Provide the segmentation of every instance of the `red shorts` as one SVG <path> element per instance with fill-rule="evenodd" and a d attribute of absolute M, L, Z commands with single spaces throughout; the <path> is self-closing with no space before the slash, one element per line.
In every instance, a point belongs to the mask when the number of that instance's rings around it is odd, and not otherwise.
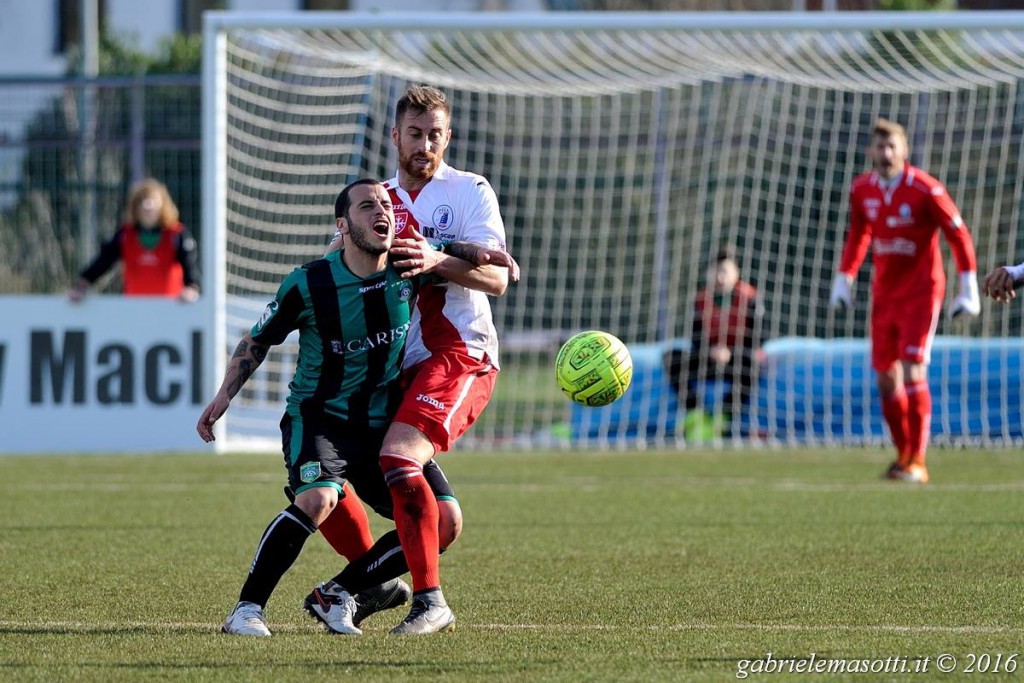
<path fill-rule="evenodd" d="M 469 429 L 485 408 L 493 392 L 498 371 L 486 360 L 478 360 L 462 352 L 448 351 L 433 356 L 402 372 L 403 399 L 394 420 L 417 428 L 434 443 L 435 454 L 449 450 L 454 441 Z"/>
<path fill-rule="evenodd" d="M 919 305 L 914 306 L 901 302 L 899 306 L 874 306 L 871 318 L 871 343 L 872 367 L 879 372 L 888 371 L 896 361 L 927 364 L 930 362 L 931 350 L 942 305 L 941 299 L 923 300 Z"/>

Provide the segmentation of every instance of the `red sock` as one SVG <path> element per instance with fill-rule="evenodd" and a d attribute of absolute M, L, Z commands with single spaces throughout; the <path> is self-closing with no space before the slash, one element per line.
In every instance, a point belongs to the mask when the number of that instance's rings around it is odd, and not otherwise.
<path fill-rule="evenodd" d="M 344 488 L 345 495 L 339 501 L 336 507 L 324 522 L 320 523 L 319 530 L 325 539 L 337 553 L 351 562 L 363 556 L 374 545 L 366 512 L 360 501 L 347 482 Z"/>
<path fill-rule="evenodd" d="M 389 487 L 394 505 L 394 517 L 399 537 L 413 582 L 414 592 L 439 587 L 439 551 L 438 528 L 439 514 L 436 500 L 423 474 L 422 465 L 415 461 L 398 455 L 382 455 L 380 459 L 382 469 Z"/>
<path fill-rule="evenodd" d="M 911 464 L 924 465 L 929 438 L 932 408 L 932 401 L 929 387 L 926 381 L 906 385 L 906 390 L 908 401 L 908 447 Z"/>
<path fill-rule="evenodd" d="M 898 456 L 898 463 L 901 467 L 909 464 L 909 450 L 907 446 L 908 434 L 908 395 L 901 387 L 896 392 L 882 396 L 882 408 L 884 417 L 888 425 Z"/>

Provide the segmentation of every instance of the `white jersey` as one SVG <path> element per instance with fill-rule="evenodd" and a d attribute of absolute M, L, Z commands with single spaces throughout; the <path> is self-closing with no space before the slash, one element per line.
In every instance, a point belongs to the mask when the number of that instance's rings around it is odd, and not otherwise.
<path fill-rule="evenodd" d="M 414 225 L 433 246 L 457 242 L 471 242 L 505 250 L 505 232 L 495 193 L 485 178 L 475 174 L 454 169 L 442 162 L 430 181 L 412 198 L 399 184 L 397 176 L 385 183 L 392 200 L 396 222 L 396 236 L 400 238 L 408 225 Z M 498 342 L 487 294 L 449 282 L 434 282 L 423 287 L 418 296 L 406 345 L 404 367 L 408 368 L 445 349 L 459 349 L 478 359 L 486 357 L 493 367 L 498 368 Z"/>

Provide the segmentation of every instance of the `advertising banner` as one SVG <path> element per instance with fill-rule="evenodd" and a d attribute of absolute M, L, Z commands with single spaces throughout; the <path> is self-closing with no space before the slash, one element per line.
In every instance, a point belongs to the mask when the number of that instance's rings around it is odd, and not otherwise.
<path fill-rule="evenodd" d="M 213 389 L 204 385 L 204 373 L 209 374 L 206 302 L 189 305 L 168 298 L 92 296 L 75 305 L 62 296 L 1 296 L 0 301 L 0 439 L 0 453 L 100 453 L 210 450 L 197 436 L 195 424 Z"/>

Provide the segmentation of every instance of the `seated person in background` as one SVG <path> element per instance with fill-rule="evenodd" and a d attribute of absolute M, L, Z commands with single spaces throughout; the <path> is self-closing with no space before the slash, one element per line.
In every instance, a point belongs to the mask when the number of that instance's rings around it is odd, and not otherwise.
<path fill-rule="evenodd" d="M 119 260 L 122 264 L 124 294 L 128 296 L 157 296 L 174 297 L 189 303 L 198 300 L 199 286 L 197 267 L 196 242 L 179 221 L 179 213 L 165 185 L 153 179 L 145 179 L 133 187 L 126 204 L 124 222 L 109 240 L 103 244 L 99 254 L 89 266 L 81 272 L 78 280 L 67 294 L 72 302 L 81 301 L 90 286 L 111 269 Z"/>
<path fill-rule="evenodd" d="M 705 398 L 705 383 L 717 381 L 728 385 L 720 404 L 724 415 L 731 420 L 742 406 L 748 403 L 757 372 L 755 353 L 759 350 L 763 313 L 756 288 L 740 280 L 740 273 L 731 245 L 720 249 L 708 270 L 708 287 L 698 292 L 695 301 L 690 353 L 678 349 L 668 350 L 664 359 L 666 372 L 673 388 L 685 404 L 687 412 L 695 410 Z M 712 405 L 706 405 L 708 412 L 712 411 Z"/>

